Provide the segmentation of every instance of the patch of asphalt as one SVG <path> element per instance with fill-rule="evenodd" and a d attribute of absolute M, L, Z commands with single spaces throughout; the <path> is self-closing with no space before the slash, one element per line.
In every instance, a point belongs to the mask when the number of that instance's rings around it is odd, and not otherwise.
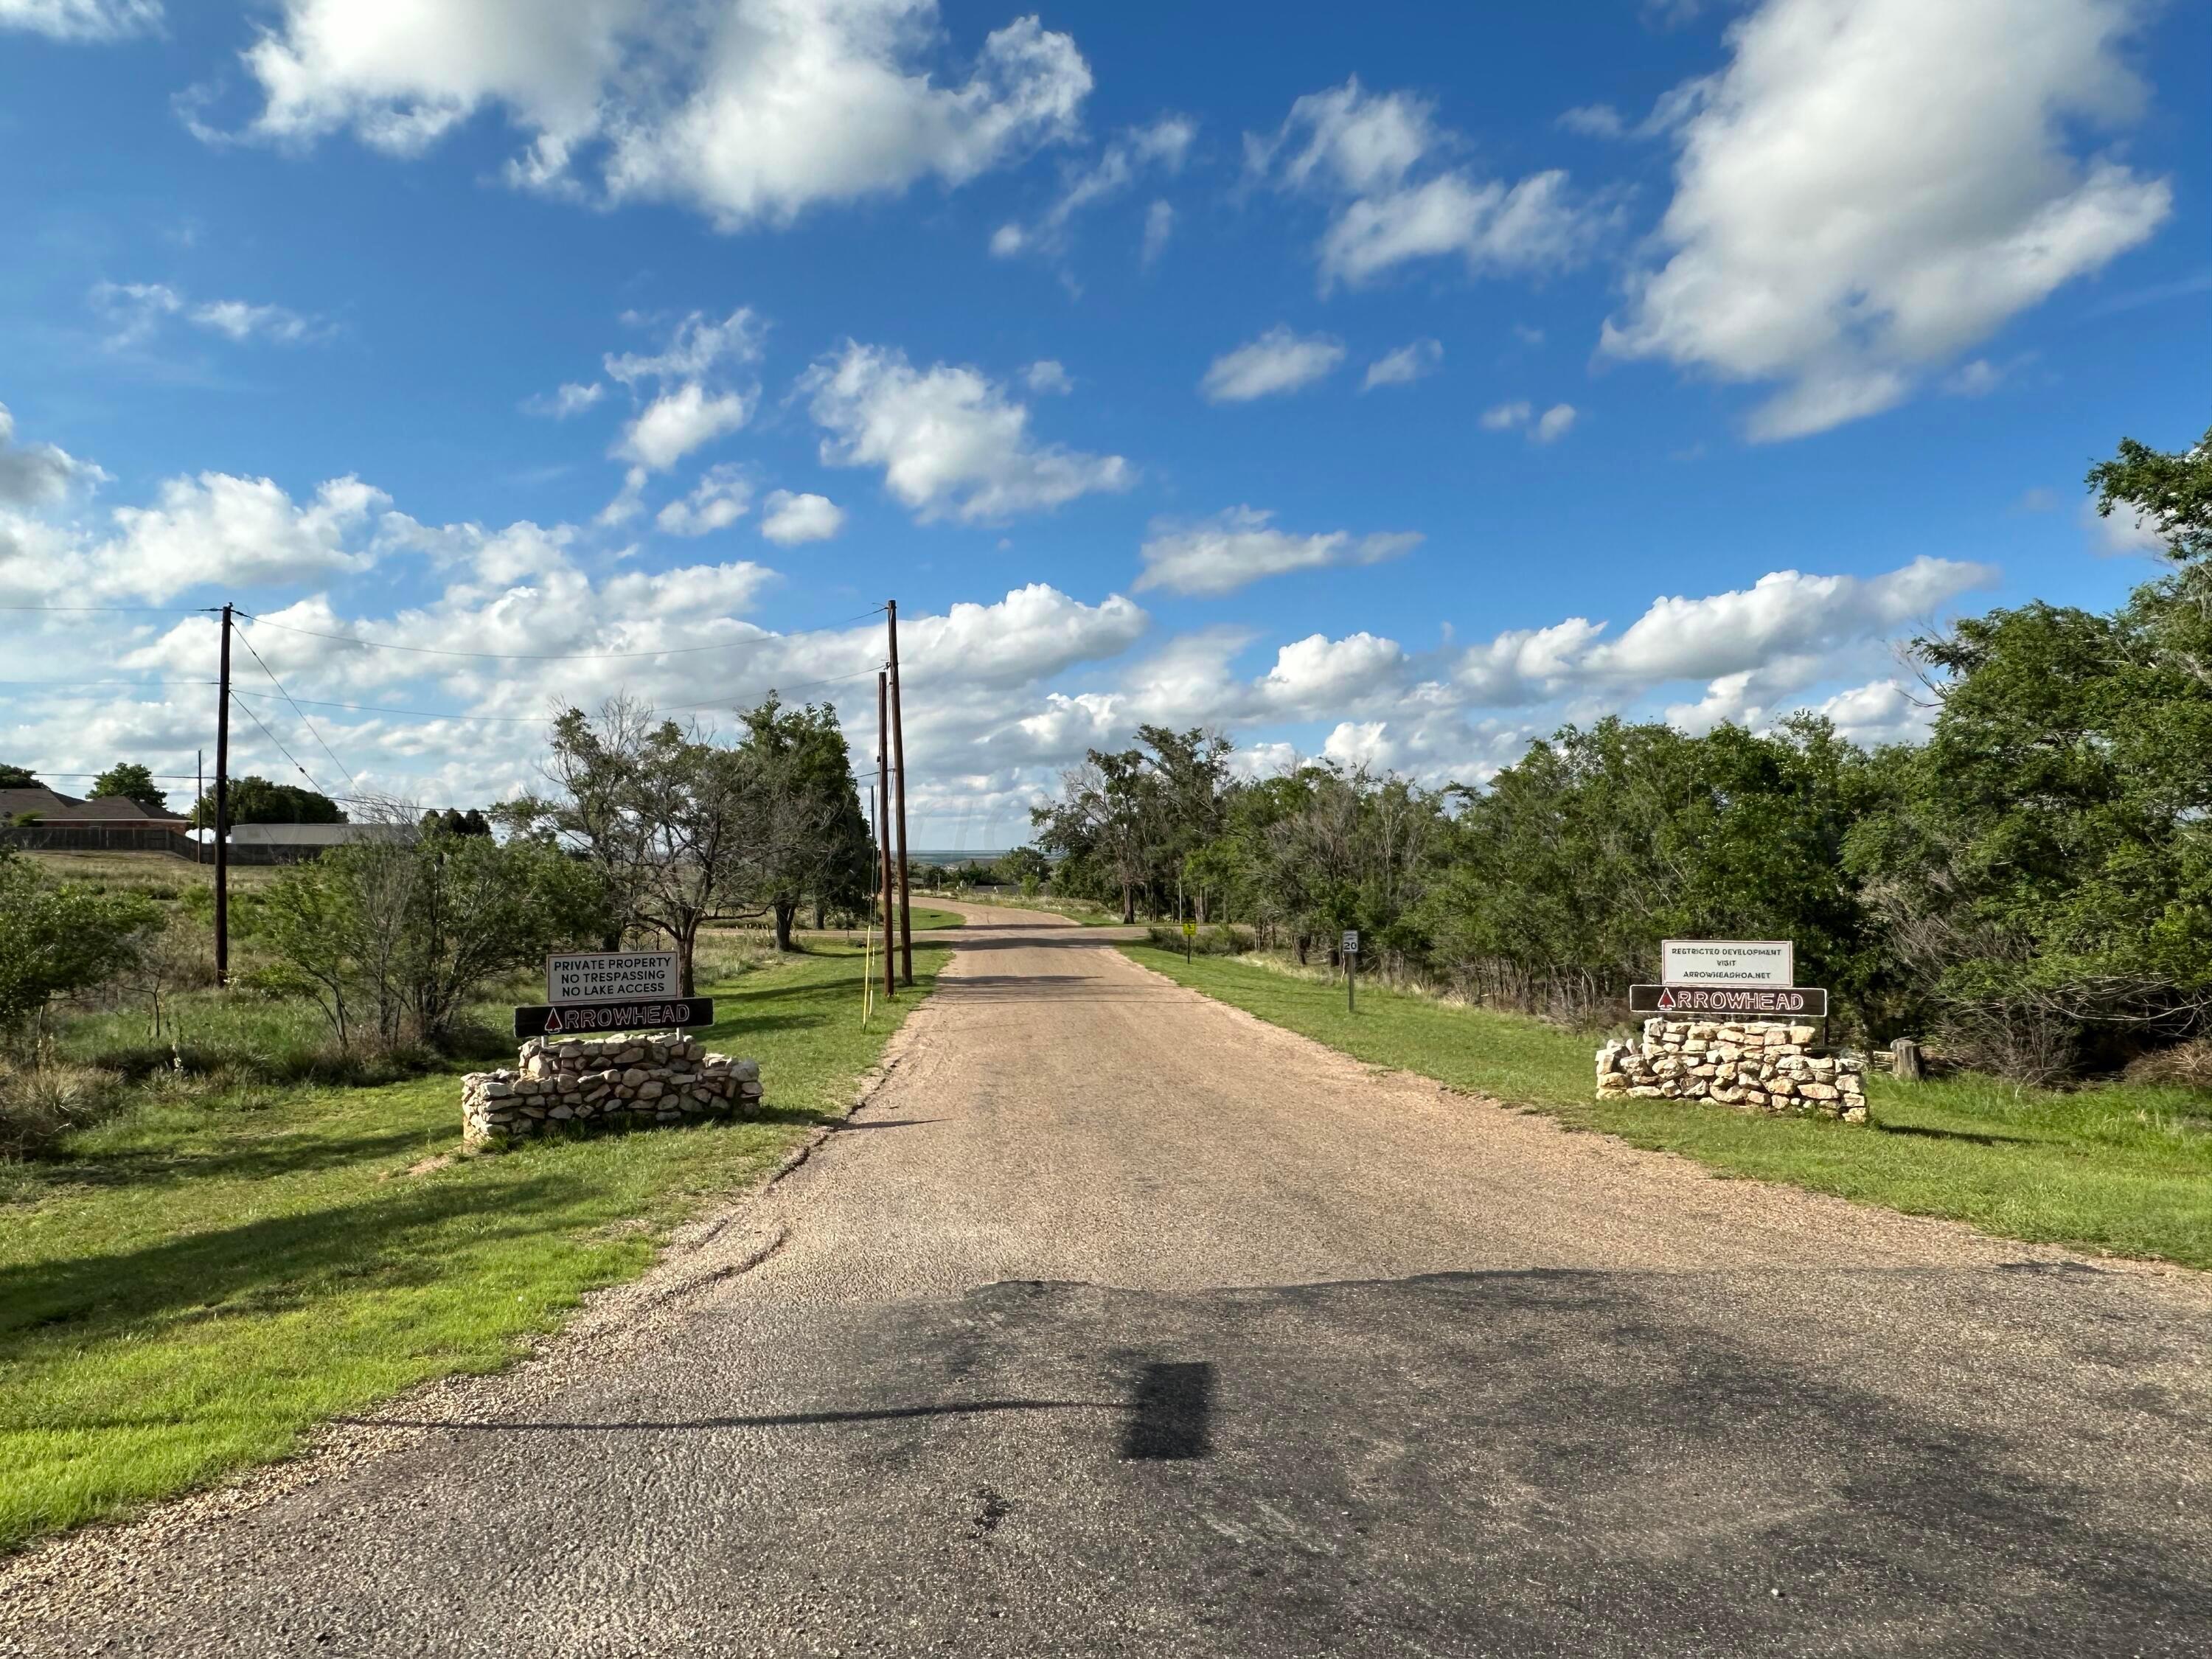
<path fill-rule="evenodd" d="M 299 1452 L 239 1473 L 208 1488 L 155 1503 L 132 1515 L 73 1529 L 0 1558 L 0 1659 L 21 1651 L 10 1639 L 9 1625 L 35 1611 L 43 1617 L 127 1595 L 173 1540 L 347 1474 L 427 1439 L 440 1425 L 462 1423 L 553 1396 L 583 1364 L 614 1362 L 681 1317 L 679 1304 L 705 1289 L 757 1269 L 786 1243 L 789 1231 L 781 1223 L 747 1225 L 761 1197 L 800 1167 L 837 1128 L 867 1104 L 894 1075 L 913 1040 L 911 1018 L 890 1038 L 875 1066 L 864 1073 L 842 1115 L 812 1127 L 774 1167 L 712 1212 L 671 1231 L 653 1265 L 637 1277 L 587 1293 L 556 1332 L 526 1340 L 511 1364 L 497 1370 L 447 1376 L 407 1389 L 362 1417 L 332 1420 L 311 1431 Z"/>

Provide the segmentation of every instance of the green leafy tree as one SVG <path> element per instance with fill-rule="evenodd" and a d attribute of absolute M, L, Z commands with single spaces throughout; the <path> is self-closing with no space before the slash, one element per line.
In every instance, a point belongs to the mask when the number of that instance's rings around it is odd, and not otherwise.
<path fill-rule="evenodd" d="M 88 799 L 117 799 L 131 800 L 154 815 L 166 817 L 170 812 L 166 797 L 144 764 L 120 762 L 96 778 L 89 792 Z"/>
<path fill-rule="evenodd" d="M 411 1037 L 436 1044 L 449 1037 L 471 998 L 491 978 L 539 962 L 553 949 L 595 939 L 606 926 L 603 889 L 593 869 L 544 842 L 449 834 L 440 829 L 408 842 L 379 841 L 342 847 L 310 863 L 290 867 L 263 892 L 254 937 L 280 963 L 270 979 L 318 1001 L 343 1048 L 366 1026 L 386 1046 Z"/>
<path fill-rule="evenodd" d="M 811 903 L 818 928 L 832 908 L 850 914 L 866 907 L 875 847 L 862 814 L 847 743 L 833 705 L 787 708 L 773 693 L 761 703 L 740 714 L 745 732 L 735 752 L 747 799 L 743 854 L 736 886 L 750 905 L 771 917 L 778 951 L 793 950 L 793 928 L 800 906 Z"/>
<path fill-rule="evenodd" d="M 2133 439 L 2123 438 L 2115 458 L 2092 465 L 2086 480 L 2095 493 L 2095 509 L 2103 517 L 2124 509 L 2161 538 L 2171 557 L 2179 562 L 2202 562 L 2212 554 L 2212 429 L 2188 452 L 2159 452 Z"/>
<path fill-rule="evenodd" d="M 0 848 L 0 1029 L 18 1029 L 27 1019 L 41 1016 L 53 998 L 103 982 L 128 965 L 139 942 L 160 925 L 160 906 L 148 896 L 136 891 L 106 892 L 80 884 L 49 882 L 20 855 Z"/>
<path fill-rule="evenodd" d="M 2203 1030 L 2212 1006 L 2212 689 L 2197 667 L 2212 652 L 2202 611 L 2182 597 L 2187 573 L 2141 589 L 2128 607 L 2109 616 L 2039 603 L 1966 620 L 1917 648 L 1942 675 L 1942 705 L 1928 744 L 1895 758 L 1896 803 L 1853 832 L 1850 859 L 1919 994 L 1963 1048 L 1992 1068 L 2030 1079 L 2117 1062 L 2138 1048 Z"/>
<path fill-rule="evenodd" d="M 227 790 L 226 812 L 230 824 L 288 823 L 334 824 L 348 822 L 347 815 L 335 800 L 311 788 L 277 783 L 251 774 L 243 779 L 231 779 Z M 188 817 L 194 826 L 213 825 L 216 810 L 214 791 L 210 788 Z"/>
<path fill-rule="evenodd" d="M 7 763 L 0 763 L 0 788 L 29 788 L 40 787 L 41 781 L 33 771 L 22 767 Z"/>
<path fill-rule="evenodd" d="M 543 837 L 578 854 L 596 867 L 605 898 L 608 946 L 638 931 L 660 934 L 678 954 L 682 994 L 695 994 L 694 953 L 701 927 L 745 891 L 749 797 L 744 766 L 735 751 L 708 742 L 698 730 L 656 718 L 649 706 L 619 696 L 604 704 L 596 717 L 570 708 L 556 720 L 544 774 L 552 793 L 503 803 L 498 815 L 525 838 Z"/>

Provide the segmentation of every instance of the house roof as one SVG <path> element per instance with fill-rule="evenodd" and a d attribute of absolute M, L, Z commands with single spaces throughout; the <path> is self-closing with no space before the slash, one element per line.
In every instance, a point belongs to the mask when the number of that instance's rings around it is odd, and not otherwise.
<path fill-rule="evenodd" d="M 89 800 L 67 796 L 45 787 L 0 789 L 0 823 L 28 813 L 46 823 L 58 824 L 111 824 L 172 825 L 183 821 L 178 816 L 152 814 L 137 802 L 118 796 Z"/>
<path fill-rule="evenodd" d="M 335 846 L 376 841 L 412 842 L 418 832 L 412 824 L 342 823 L 258 823 L 234 825 L 230 831 L 230 842 L 237 846 Z"/>

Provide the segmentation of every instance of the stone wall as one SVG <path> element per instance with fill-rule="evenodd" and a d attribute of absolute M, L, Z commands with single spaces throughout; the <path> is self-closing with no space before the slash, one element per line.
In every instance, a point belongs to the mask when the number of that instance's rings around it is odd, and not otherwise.
<path fill-rule="evenodd" d="M 757 1062 L 708 1053 L 702 1044 L 678 1035 L 632 1036 L 585 1039 L 533 1038 L 521 1046 L 517 1068 L 469 1074 L 463 1079 L 464 1139 L 470 1144 L 526 1138 L 572 1125 L 649 1126 L 757 1111 L 763 1094 Z"/>
<path fill-rule="evenodd" d="M 1852 1054 L 1832 1055 L 1815 1048 L 1818 1030 L 1811 1025 L 1757 1021 L 1723 1022 L 1647 1019 L 1642 1042 L 1610 1040 L 1596 1055 L 1597 1091 L 1600 1100 L 1627 1097 L 1711 1101 L 1745 1110 L 1823 1115 L 1851 1122 L 1865 1122 L 1864 1059 Z"/>

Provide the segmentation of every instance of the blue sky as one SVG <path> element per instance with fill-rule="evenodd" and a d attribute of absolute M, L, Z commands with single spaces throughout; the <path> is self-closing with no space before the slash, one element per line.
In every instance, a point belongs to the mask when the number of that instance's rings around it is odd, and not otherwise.
<path fill-rule="evenodd" d="M 1062 767 L 1149 720 L 1227 728 L 1260 769 L 1313 754 L 1473 781 L 1563 720 L 1620 710 L 1700 726 L 1821 708 L 1869 742 L 1908 734 L 1922 717 L 1893 645 L 1949 615 L 2031 597 L 2109 605 L 2153 569 L 2124 527 L 2083 522 L 2080 475 L 2124 434 L 2178 447 L 2204 429 L 2212 253 L 2203 196 L 2212 120 L 2183 70 L 2212 60 L 2212 8 L 2110 0 L 1805 0 L 1541 8 L 932 5 L 926 0 L 604 0 L 548 16 L 520 0 L 401 8 L 352 1 L 0 0 L 0 604 L 149 609 L 10 611 L 0 745 L 58 777 L 130 757 L 179 774 L 211 739 L 211 627 L 191 611 L 230 599 L 251 613 L 240 767 L 436 804 L 485 802 L 528 781 L 546 707 L 627 691 L 714 725 L 773 684 L 871 726 L 876 604 L 901 602 L 920 842 L 1005 845 Z"/>

